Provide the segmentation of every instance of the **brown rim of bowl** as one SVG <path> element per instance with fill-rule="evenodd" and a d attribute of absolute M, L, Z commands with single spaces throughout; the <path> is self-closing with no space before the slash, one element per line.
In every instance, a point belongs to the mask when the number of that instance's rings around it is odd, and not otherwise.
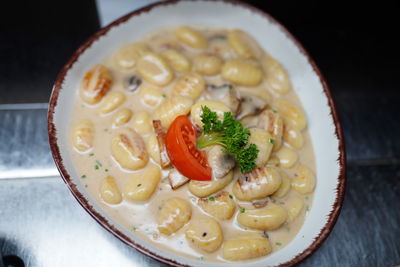
<path fill-rule="evenodd" d="M 101 29 L 93 35 L 82 45 L 76 50 L 61 70 L 56 79 L 50 99 L 48 114 L 48 134 L 50 146 L 53 158 L 62 178 L 69 188 L 73 195 L 84 209 L 100 224 L 106 229 L 126 244 L 136 249 L 142 253 L 155 259 L 163 263 L 176 266 L 187 266 L 170 259 L 165 258 L 147 249 L 136 243 L 110 223 L 90 205 L 87 199 L 78 191 L 77 186 L 73 183 L 69 174 L 65 168 L 63 162 L 57 142 L 56 129 L 54 122 L 54 111 L 58 101 L 58 96 L 67 73 L 83 52 L 93 44 L 97 40 L 111 29 L 139 14 L 148 12 L 155 7 L 162 6 L 173 5 L 183 0 L 170 0 L 168 1 L 154 3 L 132 12 L 116 20 L 107 26 Z M 342 205 L 344 197 L 346 176 L 346 162 L 344 141 L 342 129 L 333 99 L 329 88 L 322 74 L 314 61 L 296 38 L 279 22 L 267 13 L 246 3 L 235 0 L 201 0 L 211 2 L 222 2 L 245 8 L 266 18 L 271 22 L 276 25 L 295 43 L 297 47 L 307 58 L 309 63 L 318 76 L 323 86 L 324 92 L 327 98 L 331 113 L 335 126 L 335 133 L 339 141 L 339 145 L 338 149 L 340 153 L 337 160 L 340 166 L 339 175 L 339 181 L 336 190 L 336 198 L 326 223 L 311 245 L 292 259 L 279 265 L 280 267 L 287 266 L 292 266 L 299 263 L 308 257 L 320 247 L 333 228 L 338 218 Z"/>

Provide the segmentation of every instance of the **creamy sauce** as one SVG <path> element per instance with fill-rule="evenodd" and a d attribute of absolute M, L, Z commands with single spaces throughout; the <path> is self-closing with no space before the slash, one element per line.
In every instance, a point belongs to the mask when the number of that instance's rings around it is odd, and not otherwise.
<path fill-rule="evenodd" d="M 166 236 L 159 233 L 155 217 L 160 207 L 164 201 L 172 197 L 180 197 L 189 201 L 192 206 L 192 220 L 208 215 L 197 205 L 198 198 L 189 192 L 187 184 L 176 190 L 172 190 L 167 179 L 168 170 L 163 170 L 161 180 L 155 192 L 148 201 L 140 202 L 133 202 L 124 198 L 120 204 L 112 205 L 106 203 L 100 198 L 99 188 L 101 180 L 111 174 L 115 179 L 122 193 L 131 175 L 135 173 L 140 173 L 144 170 L 131 171 L 122 169 L 111 155 L 110 148 L 111 137 L 117 127 L 112 126 L 114 115 L 117 111 L 125 107 L 131 109 L 134 114 L 140 111 L 146 111 L 151 115 L 155 108 L 150 108 L 141 102 L 137 91 L 133 93 L 127 92 L 125 83 L 129 76 L 136 73 L 136 69 L 128 70 L 123 70 L 115 64 L 114 55 L 110 55 L 103 60 L 102 64 L 109 69 L 113 77 L 113 83 L 111 91 L 118 91 L 126 94 L 126 101 L 114 111 L 106 115 L 100 115 L 99 110 L 101 103 L 94 105 L 87 105 L 77 94 L 70 123 L 72 129 L 74 125 L 85 119 L 92 121 L 95 134 L 91 150 L 83 153 L 74 148 L 71 141 L 70 147 L 72 157 L 82 181 L 93 200 L 100 204 L 106 213 L 123 227 L 142 239 L 156 245 L 166 251 L 188 257 L 200 259 L 205 261 L 226 262 L 222 255 L 221 248 L 213 253 L 205 253 L 194 247 L 185 237 L 185 226 L 170 236 Z M 299 216 L 292 223 L 286 223 L 277 230 L 267 231 L 272 247 L 272 253 L 281 249 L 290 242 L 299 231 L 312 204 L 313 194 L 302 195 L 291 189 L 289 193 L 281 199 L 277 199 L 276 203 L 285 206 L 288 200 L 296 196 L 304 199 L 304 206 Z M 190 60 L 195 55 L 205 51 L 187 48 L 176 39 L 172 29 L 163 29 L 144 38 L 142 42 L 149 45 L 154 52 L 160 51 L 162 47 L 174 45 L 185 47 L 183 52 Z M 312 143 L 306 128 L 302 132 L 304 139 L 304 144 L 302 148 L 296 151 L 299 156 L 298 162 L 290 169 L 279 168 L 286 172 L 289 178 L 293 178 L 297 166 L 301 163 L 307 165 L 315 174 L 315 163 Z M 230 220 L 220 221 L 221 226 L 225 240 L 236 237 L 240 232 L 258 232 L 254 230 L 245 229 L 238 224 L 236 217 L 240 212 L 238 207 Z M 287 94 L 281 95 L 271 92 L 272 98 L 272 107 L 275 99 L 280 97 L 301 108 L 301 104 L 294 91 L 290 90 Z M 227 83 L 218 75 L 216 76 L 204 76 L 208 84 L 220 84 Z M 226 35 L 226 30 L 202 29 L 203 34 L 208 37 L 218 34 Z M 171 96 L 172 81 L 168 86 L 162 88 L 166 98 Z M 224 189 L 232 195 L 232 187 L 237 177 Z M 266 90 L 264 82 L 251 90 Z M 249 203 L 237 201 L 238 206 L 248 207 Z M 150 159 L 146 168 L 152 165 L 158 165 L 154 160 Z M 144 141 L 154 134 L 154 133 L 142 135 Z M 120 127 L 129 127 L 132 121 Z M 142 85 L 148 84 L 144 80 Z M 99 55 L 100 58 L 108 55 Z M 174 73 L 178 77 L 180 73 Z M 200 97 L 198 101 L 204 98 Z"/>

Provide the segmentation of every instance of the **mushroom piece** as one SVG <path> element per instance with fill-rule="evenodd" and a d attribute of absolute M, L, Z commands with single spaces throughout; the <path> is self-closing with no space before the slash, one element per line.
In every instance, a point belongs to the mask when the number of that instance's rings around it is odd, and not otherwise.
<path fill-rule="evenodd" d="M 175 190 L 188 182 L 189 182 L 190 179 L 182 175 L 179 171 L 174 168 L 169 172 L 168 177 L 168 179 L 171 186 L 173 190 Z"/>
<path fill-rule="evenodd" d="M 232 111 L 234 115 L 238 114 L 240 110 L 240 97 L 238 92 L 232 84 L 225 83 L 227 84 L 218 85 L 214 85 L 212 84 L 208 86 L 207 91 L 207 98 L 213 100 L 219 101 L 223 103 L 229 107 Z"/>
<path fill-rule="evenodd" d="M 135 92 L 139 87 L 142 83 L 142 81 L 140 77 L 136 75 L 132 75 L 126 79 L 125 86 L 127 91 L 130 92 Z"/>
<path fill-rule="evenodd" d="M 239 87 L 238 91 L 240 95 L 241 107 L 240 112 L 237 116 L 238 119 L 241 119 L 247 116 L 252 115 L 256 115 L 267 108 L 271 100 L 270 94 L 264 89 L 258 89 Z"/>
<path fill-rule="evenodd" d="M 215 145 L 207 152 L 208 162 L 209 165 L 212 169 L 212 177 L 216 179 L 218 179 L 222 178 L 228 174 L 231 169 L 235 166 L 235 161 L 233 157 L 223 151 L 223 147 L 219 145 Z"/>
<path fill-rule="evenodd" d="M 167 153 L 165 142 L 166 134 L 167 130 L 161 125 L 161 121 L 159 120 L 153 120 L 153 127 L 156 134 L 157 139 L 160 153 L 160 158 L 161 168 L 165 168 L 171 165 L 171 162 Z"/>

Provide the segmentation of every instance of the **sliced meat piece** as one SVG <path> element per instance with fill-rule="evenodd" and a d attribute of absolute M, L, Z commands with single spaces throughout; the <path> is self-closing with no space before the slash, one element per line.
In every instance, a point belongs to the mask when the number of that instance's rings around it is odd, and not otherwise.
<path fill-rule="evenodd" d="M 160 120 L 153 120 L 153 127 L 155 131 L 158 143 L 160 154 L 160 163 L 162 168 L 170 167 L 171 163 L 171 162 L 167 153 L 165 142 L 166 135 L 167 131 L 167 129 L 163 127 Z"/>
<path fill-rule="evenodd" d="M 175 190 L 188 182 L 189 182 L 190 179 L 182 175 L 179 171 L 174 168 L 169 172 L 168 177 L 168 179 L 171 186 L 173 190 Z"/>

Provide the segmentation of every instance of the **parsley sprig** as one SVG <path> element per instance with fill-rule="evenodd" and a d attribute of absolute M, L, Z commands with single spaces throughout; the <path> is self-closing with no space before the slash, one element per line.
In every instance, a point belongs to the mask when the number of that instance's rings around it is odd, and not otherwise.
<path fill-rule="evenodd" d="M 225 152 L 233 156 L 238 164 L 241 172 L 244 173 L 252 171 L 256 166 L 255 161 L 259 151 L 255 144 L 248 144 L 248 140 L 250 136 L 250 133 L 249 129 L 243 127 L 240 122 L 236 120 L 230 112 L 225 112 L 224 115 L 223 120 L 219 120 L 217 113 L 212 111 L 206 106 L 202 106 L 201 122 L 204 124 L 203 129 L 203 133 L 197 141 L 197 147 L 201 149 L 209 146 L 218 144 L 224 147 L 224 152 Z"/>

